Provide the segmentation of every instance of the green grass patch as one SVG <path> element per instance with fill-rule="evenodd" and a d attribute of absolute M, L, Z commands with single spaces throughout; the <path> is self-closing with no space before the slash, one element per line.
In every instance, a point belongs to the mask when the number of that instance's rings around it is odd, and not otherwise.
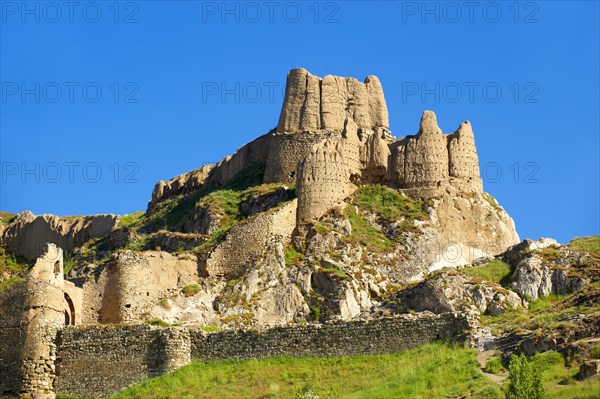
<path fill-rule="evenodd" d="M 1 282 L 0 283 L 0 293 L 3 293 L 7 291 L 13 286 L 26 280 L 24 277 L 18 276 L 13 276 Z"/>
<path fill-rule="evenodd" d="M 145 213 L 144 211 L 140 211 L 125 215 L 119 217 L 119 223 L 121 227 L 128 227 L 133 229 L 141 227 Z"/>
<path fill-rule="evenodd" d="M 112 398 L 221 398 L 291 398 L 307 386 L 322 399 L 329 398 L 403 398 L 420 399 L 462 397 L 470 396 L 489 399 L 502 397 L 500 389 L 480 372 L 475 357 L 475 351 L 441 344 L 434 344 L 392 355 L 323 358 L 270 358 L 258 360 L 211 362 L 195 362 L 168 375 L 149 380 L 141 384 L 127 389 Z"/>
<path fill-rule="evenodd" d="M 295 267 L 300 266 L 303 259 L 304 259 L 304 255 L 296 250 L 293 246 L 289 245 L 291 246 L 286 247 L 284 255 L 285 262 L 288 267 L 295 266 Z"/>
<path fill-rule="evenodd" d="M 224 189 L 239 190 L 244 190 L 249 187 L 262 184 L 265 170 L 265 164 L 251 164 L 246 167 L 239 172 L 225 183 L 222 188 Z"/>
<path fill-rule="evenodd" d="M 532 359 L 533 364 L 540 370 L 545 393 L 545 399 L 562 399 L 566 398 L 575 399 L 591 399 L 598 398 L 598 394 L 599 390 L 597 381 L 590 380 L 584 381 L 579 381 L 576 379 L 579 369 L 578 365 L 567 368 L 562 354 L 552 351 L 536 354 Z"/>
<path fill-rule="evenodd" d="M 375 229 L 360 215 L 356 211 L 353 205 L 346 206 L 346 215 L 352 226 L 352 232 L 348 240 L 356 244 L 360 244 L 367 248 L 369 251 L 378 252 L 389 250 L 395 247 L 395 244 L 383 234 Z"/>
<path fill-rule="evenodd" d="M 504 284 L 508 282 L 511 274 L 511 266 L 500 260 L 494 260 L 482 266 L 465 268 L 460 270 L 463 273 L 469 276 L 482 279 L 500 284 L 500 283 Z"/>
<path fill-rule="evenodd" d="M 0 223 L 7 225 L 8 225 L 15 219 L 17 215 L 8 212 L 0 211 Z"/>
<path fill-rule="evenodd" d="M 502 373 L 506 371 L 500 359 L 496 357 L 492 357 L 490 358 L 489 358 L 486 364 L 485 369 L 486 372 L 494 374 L 498 374 Z"/>
<path fill-rule="evenodd" d="M 376 214 L 386 220 L 392 222 L 404 219 L 406 224 L 412 224 L 412 220 L 427 220 L 429 215 L 425 211 L 425 202 L 402 195 L 397 191 L 391 188 L 381 185 L 367 185 L 359 187 L 354 196 L 353 204 L 361 208 Z"/>
<path fill-rule="evenodd" d="M 191 284 L 184 286 L 182 289 L 182 293 L 183 293 L 185 297 L 190 297 L 195 295 L 201 291 L 201 287 L 199 285 L 195 284 Z"/>
<path fill-rule="evenodd" d="M 321 262 L 321 266 L 319 270 L 320 272 L 333 276 L 339 280 L 349 280 L 350 276 L 343 270 L 336 266 L 326 262 Z"/>
<path fill-rule="evenodd" d="M 163 327 L 167 327 L 171 325 L 167 322 L 159 318 L 152 318 L 148 320 L 147 319 L 147 323 L 151 325 Z"/>
<path fill-rule="evenodd" d="M 220 331 L 220 327 L 218 326 L 211 325 L 205 325 L 207 326 L 202 326 L 199 328 L 203 331 L 208 332 L 216 332 Z"/>
<path fill-rule="evenodd" d="M 584 237 L 579 237 L 572 240 L 568 245 L 569 249 L 583 252 L 587 252 L 593 259 L 600 261 L 600 236 L 588 236 Z"/>
<path fill-rule="evenodd" d="M 591 347 L 590 352 L 590 357 L 593 359 L 600 359 L 600 344 L 595 344 Z"/>

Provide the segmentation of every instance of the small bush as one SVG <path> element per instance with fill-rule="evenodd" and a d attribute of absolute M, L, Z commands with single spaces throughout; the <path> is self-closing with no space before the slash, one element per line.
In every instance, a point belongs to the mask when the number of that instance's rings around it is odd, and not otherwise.
<path fill-rule="evenodd" d="M 493 357 L 488 360 L 485 368 L 486 372 L 494 374 L 499 374 L 505 370 L 500 359 L 495 357 Z"/>
<path fill-rule="evenodd" d="M 170 305 L 168 300 L 166 299 L 162 299 L 159 303 L 160 306 L 167 310 L 171 309 L 171 305 Z"/>
<path fill-rule="evenodd" d="M 183 287 L 182 292 L 183 293 L 185 297 L 190 297 L 195 295 L 201 291 L 201 289 L 199 285 L 195 284 L 190 284 Z"/>
<path fill-rule="evenodd" d="M 525 355 L 522 354 L 518 356 L 512 355 L 510 362 L 509 369 L 508 386 L 506 394 L 506 399 L 542 399 L 544 396 L 544 391 L 542 385 L 540 373 L 536 366 L 529 361 Z"/>

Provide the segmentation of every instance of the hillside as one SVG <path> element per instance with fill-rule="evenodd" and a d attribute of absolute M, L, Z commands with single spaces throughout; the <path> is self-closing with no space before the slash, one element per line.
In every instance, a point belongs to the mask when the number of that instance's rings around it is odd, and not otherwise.
<path fill-rule="evenodd" d="M 363 81 L 330 75 L 320 78 L 301 68 L 289 72 L 285 98 L 276 128 L 239 148 L 231 157 L 155 184 L 146 210 L 127 215 L 68 216 L 0 213 L 0 376 L 0 394 L 25 393 L 53 399 L 54 393 L 105 397 L 148 378 L 176 372 L 132 390 L 142 397 L 166 384 L 183 396 L 209 391 L 218 398 L 244 391 L 243 396 L 269 396 L 276 385 L 286 397 L 309 382 L 323 395 L 391 397 L 400 396 L 500 397 L 500 390 L 477 370 L 474 350 L 496 356 L 505 367 L 511 354 L 555 357 L 546 381 L 548 392 L 565 393 L 554 386 L 556 376 L 573 379 L 579 367 L 600 370 L 596 356 L 600 327 L 600 236 L 577 238 L 565 246 L 550 238 L 520 240 L 512 218 L 483 187 L 473 127 L 464 120 L 453 133 L 443 134 L 432 111 L 424 111 L 415 134 L 397 138 L 391 132 L 383 89 L 377 77 L 369 76 Z M 329 381 L 329 370 L 337 364 L 340 380 Z M 184 385 L 178 379 L 196 373 L 204 375 Z M 360 373 L 370 376 L 362 386 L 352 385 Z M 569 370 L 560 369 L 554 353 L 562 355 Z M 229 359 L 277 358 L 231 364 Z M 256 385 L 250 380 L 258 373 L 266 378 Z M 317 357 L 313 360 L 277 359 L 281 357 Z M 587 392 L 589 381 L 572 386 Z M 411 356 L 423 357 L 419 363 L 408 364 Z M 374 375 L 382 368 L 390 371 L 384 376 Z M 290 377 L 297 367 L 300 377 Z"/>

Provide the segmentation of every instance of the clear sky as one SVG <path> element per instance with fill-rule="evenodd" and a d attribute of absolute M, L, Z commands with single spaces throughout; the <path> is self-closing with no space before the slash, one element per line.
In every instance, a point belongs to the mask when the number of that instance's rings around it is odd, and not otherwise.
<path fill-rule="evenodd" d="M 599 133 L 599 2 L 424 2 L 419 1 L 259 2 L 140 1 L 136 2 L 41 2 L 1 1 L 1 97 L 0 134 L 1 177 L 0 210 L 15 212 L 24 210 L 62 215 L 106 213 L 122 214 L 145 209 L 154 184 L 221 158 L 277 125 L 288 70 L 300 66 L 319 76 L 332 74 L 362 79 L 371 73 L 380 77 L 389 109 L 391 130 L 398 137 L 416 133 L 423 109 L 435 110 L 442 131 L 452 133 L 464 119 L 472 121 L 486 190 L 496 197 L 514 219 L 521 238 L 554 237 L 563 243 L 578 235 L 599 234 Z"/>

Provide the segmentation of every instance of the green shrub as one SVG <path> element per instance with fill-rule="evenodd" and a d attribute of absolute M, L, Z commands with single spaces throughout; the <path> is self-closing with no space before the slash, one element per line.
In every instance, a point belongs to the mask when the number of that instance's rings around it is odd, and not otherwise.
<path fill-rule="evenodd" d="M 171 309 L 171 305 L 170 305 L 168 300 L 166 299 L 162 299 L 159 303 L 160 306 L 167 310 Z"/>
<path fill-rule="evenodd" d="M 74 268 L 75 264 L 72 253 L 68 251 L 64 251 L 63 268 L 63 270 L 65 278 L 67 277 L 70 271 Z"/>
<path fill-rule="evenodd" d="M 183 287 L 182 292 L 183 293 L 185 297 L 190 297 L 195 295 L 201 291 L 201 289 L 199 285 L 195 284 L 190 284 Z"/>
<path fill-rule="evenodd" d="M 485 369 L 487 373 L 498 374 L 506 370 L 504 368 L 500 359 L 496 357 L 492 357 L 487 361 Z"/>
<path fill-rule="evenodd" d="M 600 344 L 595 344 L 591 347 L 590 352 L 590 357 L 593 359 L 600 359 Z"/>
<path fill-rule="evenodd" d="M 511 355 L 509 370 L 508 385 L 506 395 L 506 399 L 542 399 L 544 396 L 544 391 L 542 385 L 540 373 L 536 366 L 528 360 L 526 356 L 522 354 L 518 356 Z"/>

